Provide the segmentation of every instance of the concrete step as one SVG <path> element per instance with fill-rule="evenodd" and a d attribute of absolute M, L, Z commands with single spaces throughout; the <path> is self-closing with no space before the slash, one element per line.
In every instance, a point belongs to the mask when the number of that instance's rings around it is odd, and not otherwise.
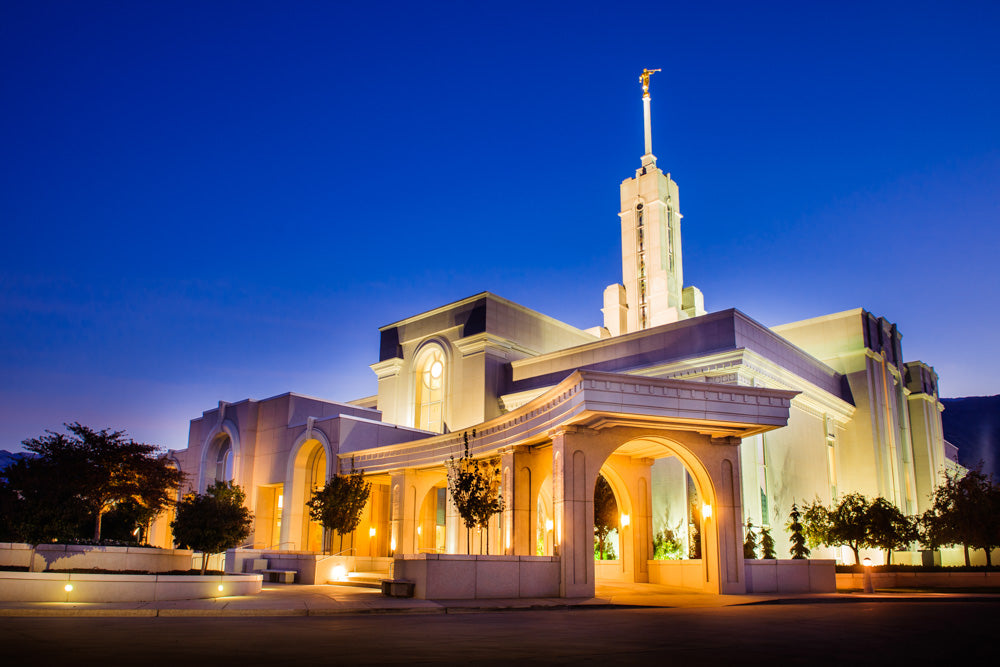
<path fill-rule="evenodd" d="M 347 574 L 347 578 L 343 580 L 329 581 L 326 583 L 334 585 L 361 587 L 377 589 L 381 589 L 381 580 L 389 578 L 388 572 L 352 572 Z"/>

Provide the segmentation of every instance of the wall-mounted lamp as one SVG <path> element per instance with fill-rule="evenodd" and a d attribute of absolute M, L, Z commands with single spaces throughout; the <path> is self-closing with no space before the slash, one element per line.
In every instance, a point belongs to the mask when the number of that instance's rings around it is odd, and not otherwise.
<path fill-rule="evenodd" d="M 73 589 L 73 585 L 68 583 L 64 586 L 65 593 L 66 592 L 71 592 Z"/>
<path fill-rule="evenodd" d="M 630 524 L 630 516 L 627 514 L 622 514 L 621 517 L 621 525 L 624 529 L 624 527 L 628 527 Z"/>
<path fill-rule="evenodd" d="M 417 529 L 417 534 L 418 536 L 422 536 L 422 526 L 418 526 Z"/>
<path fill-rule="evenodd" d="M 712 506 L 708 503 L 704 504 L 702 509 L 703 511 L 702 515 L 704 519 L 708 519 L 712 517 Z"/>
<path fill-rule="evenodd" d="M 547 532 L 551 532 L 552 531 L 554 527 L 554 523 L 552 519 L 547 519 L 545 523 L 545 527 Z"/>
<path fill-rule="evenodd" d="M 376 528 L 374 527 L 370 527 L 369 532 L 369 537 L 371 538 L 375 537 L 376 533 Z"/>

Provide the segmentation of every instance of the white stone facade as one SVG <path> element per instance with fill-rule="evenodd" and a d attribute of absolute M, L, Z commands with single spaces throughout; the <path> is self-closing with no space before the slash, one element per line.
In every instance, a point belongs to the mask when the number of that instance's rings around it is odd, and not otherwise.
<path fill-rule="evenodd" d="M 673 577 L 696 590 L 736 593 L 748 590 L 742 555 L 743 523 L 770 527 L 781 558 L 789 550 L 784 528 L 792 502 L 830 501 L 851 490 L 886 497 L 910 514 L 920 512 L 948 463 L 942 437 L 936 374 L 923 362 L 903 362 L 899 331 L 890 322 L 859 309 L 768 329 L 736 309 L 706 313 L 701 292 L 683 284 L 678 186 L 657 164 L 648 147 L 639 171 L 621 184 L 622 283 L 608 286 L 603 299 L 604 326 L 585 332 L 487 292 L 382 327 L 378 361 L 372 363 L 378 394 L 345 404 L 292 394 L 220 404 L 192 421 L 188 448 L 171 454 L 197 492 L 217 478 L 231 478 L 243 486 L 256 519 L 251 549 L 317 552 L 322 546 L 322 529 L 309 521 L 304 505 L 311 491 L 337 472 L 363 468 L 374 488 L 359 529 L 331 548 L 346 558 L 395 558 L 430 590 L 448 584 L 447 567 L 475 582 L 495 570 L 518 578 L 525 590 L 556 590 L 563 596 L 592 595 L 596 577 L 641 582 Z M 473 456 L 497 461 L 506 508 L 481 535 L 464 529 L 446 491 L 446 462 L 462 455 L 467 436 Z M 599 474 L 611 484 L 621 516 L 616 560 L 594 564 L 592 499 Z M 669 528 L 689 558 L 671 570 L 654 557 L 654 537 Z M 444 558 L 444 554 L 480 555 L 468 562 Z M 511 592 L 511 586 L 479 582 L 485 589 Z M 821 549 L 817 556 L 840 558 L 841 554 Z"/>

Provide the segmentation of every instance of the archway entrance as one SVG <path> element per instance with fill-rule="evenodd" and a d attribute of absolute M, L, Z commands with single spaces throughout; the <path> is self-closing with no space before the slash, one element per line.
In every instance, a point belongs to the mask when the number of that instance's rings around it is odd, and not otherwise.
<path fill-rule="evenodd" d="M 693 590 L 704 590 L 707 579 L 702 561 L 703 548 L 702 529 L 705 506 L 711 506 L 711 489 L 701 490 L 705 482 L 699 482 L 679 453 L 683 450 L 687 459 L 692 455 L 681 444 L 661 436 L 630 440 L 616 449 L 602 464 L 594 489 L 595 583 L 661 583 Z M 704 467 L 697 463 L 704 479 Z"/>
<path fill-rule="evenodd" d="M 622 524 L 617 571 L 601 565 L 601 573 L 624 582 L 650 582 L 682 586 L 686 589 L 714 593 L 745 593 L 740 532 L 742 510 L 739 483 L 739 438 L 732 436 L 715 437 L 706 433 L 674 429 L 653 430 L 647 427 L 624 425 L 597 429 L 570 427 L 553 433 L 553 503 L 561 582 L 561 596 L 593 596 L 598 572 L 594 558 L 594 491 L 599 474 L 604 476 L 614 493 Z M 684 483 L 684 504 L 701 503 L 700 530 L 701 559 L 655 560 L 652 487 L 654 461 L 676 457 L 691 480 L 695 493 L 690 495 Z"/>

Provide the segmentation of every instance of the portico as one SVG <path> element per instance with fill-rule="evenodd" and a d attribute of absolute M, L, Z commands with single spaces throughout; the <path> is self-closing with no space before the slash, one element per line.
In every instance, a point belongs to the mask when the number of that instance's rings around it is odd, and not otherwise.
<path fill-rule="evenodd" d="M 596 576 L 593 553 L 594 486 L 601 471 L 611 480 L 630 525 L 623 530 L 622 565 L 632 581 L 647 581 L 652 529 L 650 463 L 657 458 L 676 456 L 690 473 L 708 513 L 701 530 L 701 590 L 717 593 L 745 593 L 742 552 L 740 476 L 740 439 L 786 425 L 793 392 L 740 386 L 721 386 L 698 382 L 646 378 L 579 370 L 543 394 L 514 411 L 479 425 L 470 441 L 470 454 L 477 458 L 500 458 L 506 510 L 497 518 L 484 551 L 513 558 L 536 557 L 539 496 L 548 492 L 551 499 L 552 554 L 558 561 L 558 592 L 563 597 L 593 596 Z M 420 523 L 422 501 L 447 459 L 463 454 L 463 434 L 453 433 L 381 449 L 340 452 L 369 474 L 391 474 L 393 544 L 397 544 L 397 572 L 414 567 L 406 555 L 418 553 L 415 529 Z M 467 544 L 457 516 L 449 515 L 447 554 L 477 553 L 479 544 Z"/>

